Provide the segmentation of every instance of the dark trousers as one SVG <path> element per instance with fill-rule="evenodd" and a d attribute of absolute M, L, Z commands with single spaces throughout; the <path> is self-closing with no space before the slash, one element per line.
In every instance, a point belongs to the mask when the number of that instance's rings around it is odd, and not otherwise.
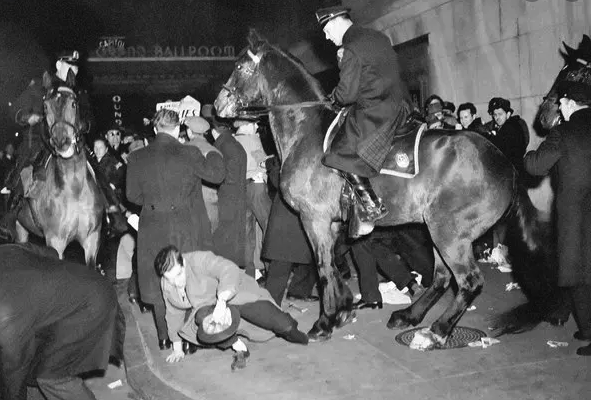
<path fill-rule="evenodd" d="M 378 288 L 378 270 L 388 279 L 394 282 L 398 289 L 402 289 L 414 280 L 414 276 L 410 271 L 415 271 L 422 275 L 422 286 L 429 286 L 432 280 L 434 265 L 433 247 L 428 233 L 425 227 L 410 225 L 404 227 L 385 230 L 378 230 L 368 237 L 355 241 L 352 245 L 353 254 L 358 268 L 360 291 L 363 299 L 368 302 L 381 301 L 381 295 Z"/>
<path fill-rule="evenodd" d="M 591 285 L 581 285 L 570 288 L 570 293 L 572 301 L 572 307 L 573 315 L 579 331 L 585 336 L 591 336 Z"/>
<path fill-rule="evenodd" d="M 67 378 L 53 379 L 46 379 L 38 378 L 37 381 L 40 390 L 47 400 L 96 400 L 96 398 L 80 377 L 65 377 Z"/>
<path fill-rule="evenodd" d="M 266 288 L 269 292 L 277 304 L 281 305 L 291 272 L 294 273 L 289 291 L 290 294 L 301 297 L 309 297 L 317 281 L 317 272 L 315 266 L 307 264 L 299 264 L 286 261 L 272 260 L 269 265 L 267 275 L 266 284 Z"/>
<path fill-rule="evenodd" d="M 297 326 L 297 321 L 288 313 L 284 312 L 270 301 L 266 300 L 260 300 L 258 301 L 235 306 L 239 309 L 241 318 L 263 329 L 271 331 L 277 335 L 281 336 Z M 238 339 L 236 335 L 215 346 L 221 349 L 226 349 L 232 346 Z"/>
<path fill-rule="evenodd" d="M 99 250 L 97 260 L 109 281 L 113 283 L 117 282 L 117 256 L 120 240 L 120 235 L 108 238 L 106 237 L 103 241 Z"/>

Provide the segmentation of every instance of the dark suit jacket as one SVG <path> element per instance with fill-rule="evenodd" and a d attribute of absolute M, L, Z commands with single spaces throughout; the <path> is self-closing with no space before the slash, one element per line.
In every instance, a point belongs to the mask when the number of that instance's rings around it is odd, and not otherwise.
<path fill-rule="evenodd" d="M 544 175 L 551 174 L 555 190 L 555 204 L 557 224 L 559 263 L 559 286 L 571 286 L 584 284 L 591 285 L 591 109 L 582 109 L 572 114 L 570 120 L 553 129 L 537 150 L 528 152 L 523 160 L 526 171 L 533 175 Z"/>
<path fill-rule="evenodd" d="M 183 145 L 172 136 L 165 133 L 159 133 L 151 144 L 130 154 L 127 169 L 126 190 L 127 200 L 142 206 L 138 231 L 138 279 L 142 300 L 148 303 L 161 301 L 160 280 L 154 269 L 154 258 L 163 247 L 172 244 L 184 252 L 213 249 L 210 223 L 206 211 L 202 193 L 202 179 L 214 183 L 219 183 L 224 179 L 225 171 L 222 156 L 211 151 L 205 158 L 196 147 Z"/>

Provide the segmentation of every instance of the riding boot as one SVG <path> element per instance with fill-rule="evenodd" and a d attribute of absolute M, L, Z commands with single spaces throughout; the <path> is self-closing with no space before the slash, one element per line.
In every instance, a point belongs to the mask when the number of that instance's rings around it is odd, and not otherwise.
<path fill-rule="evenodd" d="M 344 172 L 342 175 L 352 187 L 359 202 L 361 207 L 356 214 L 359 223 L 352 221 L 348 222 L 354 226 L 353 233 L 350 228 L 350 235 L 356 237 L 368 234 L 372 231 L 376 221 L 385 217 L 389 213 L 380 198 L 376 195 L 371 186 L 369 179 L 352 173 Z"/>

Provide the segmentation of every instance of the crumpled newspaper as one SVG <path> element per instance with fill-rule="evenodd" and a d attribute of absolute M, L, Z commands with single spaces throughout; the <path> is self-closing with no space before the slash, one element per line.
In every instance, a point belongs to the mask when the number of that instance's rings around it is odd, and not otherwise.
<path fill-rule="evenodd" d="M 381 294 L 383 303 L 391 304 L 411 304 L 412 302 L 410 297 L 397 289 L 395 283 L 390 281 L 390 282 L 379 283 L 379 290 Z"/>
<path fill-rule="evenodd" d="M 568 343 L 566 342 L 562 342 L 550 340 L 548 340 L 547 343 L 548 346 L 554 348 L 563 347 L 567 347 L 568 345 Z"/>
<path fill-rule="evenodd" d="M 470 347 L 479 347 L 486 348 L 495 344 L 500 343 L 500 340 L 494 338 L 488 337 L 481 337 L 480 340 L 468 343 L 469 348 Z"/>

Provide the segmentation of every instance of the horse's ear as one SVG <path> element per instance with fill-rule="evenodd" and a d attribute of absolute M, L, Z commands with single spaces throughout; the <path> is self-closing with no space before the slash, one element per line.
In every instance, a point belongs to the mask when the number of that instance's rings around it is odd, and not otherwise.
<path fill-rule="evenodd" d="M 42 84 L 45 89 L 48 90 L 52 87 L 52 79 L 50 74 L 48 73 L 50 72 L 45 71 L 43 75 L 43 77 Z"/>
<path fill-rule="evenodd" d="M 70 69 L 69 68 L 66 80 L 66 83 L 68 86 L 73 88 L 75 85 L 76 74 Z"/>
<path fill-rule="evenodd" d="M 574 56 L 576 52 L 576 50 L 569 46 L 563 41 L 563 45 L 566 51 L 566 54 L 570 57 Z"/>
<path fill-rule="evenodd" d="M 263 37 L 253 28 L 251 28 L 247 37 L 248 44 L 251 49 L 256 51 L 259 47 L 265 43 L 267 43 L 267 40 Z"/>

